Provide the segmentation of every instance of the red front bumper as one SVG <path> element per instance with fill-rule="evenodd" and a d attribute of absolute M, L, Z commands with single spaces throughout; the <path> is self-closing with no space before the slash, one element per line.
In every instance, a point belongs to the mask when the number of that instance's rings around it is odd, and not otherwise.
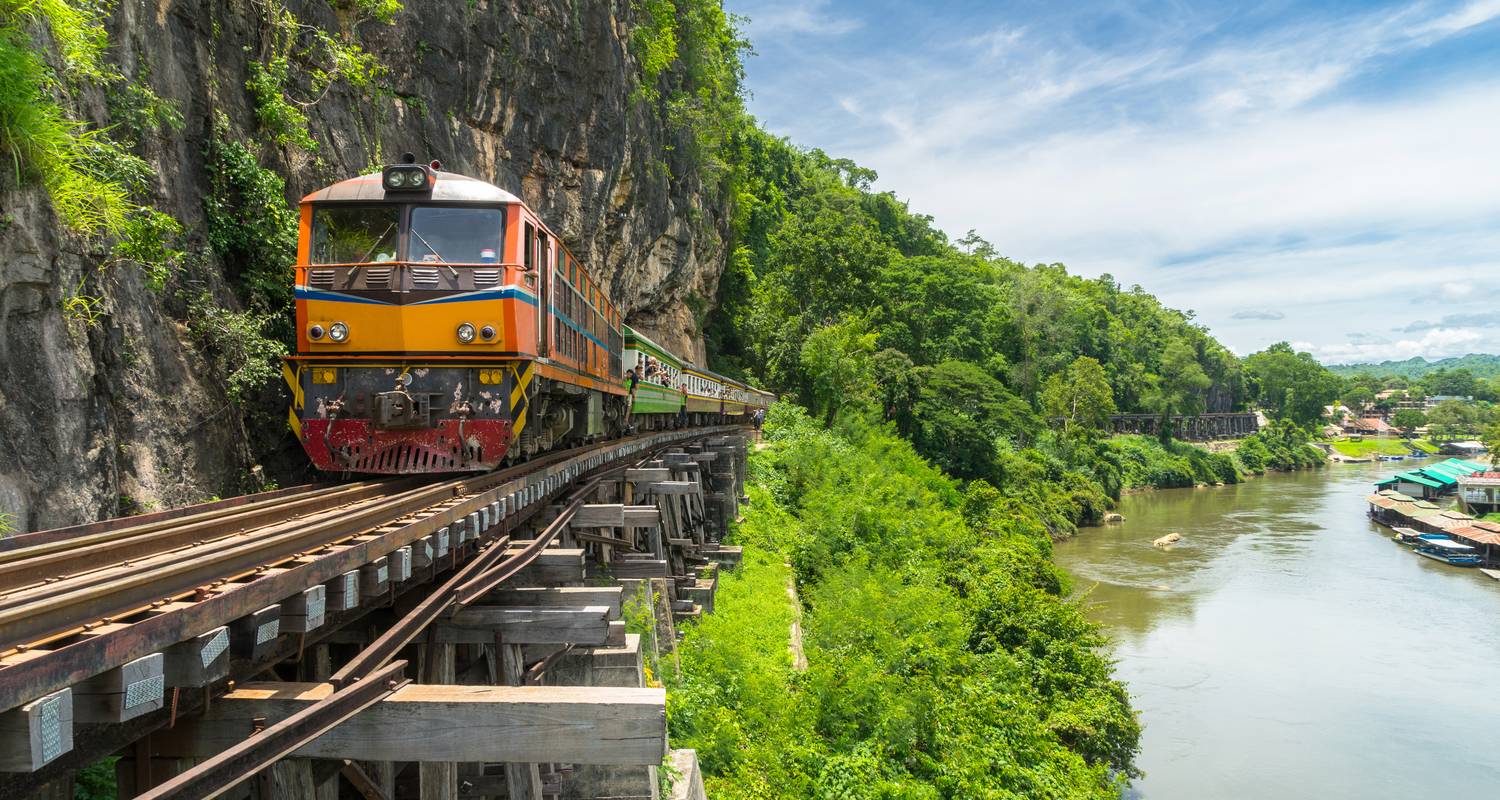
<path fill-rule="evenodd" d="M 398 474 L 486 471 L 495 468 L 506 455 L 511 438 L 512 422 L 499 420 L 440 421 L 434 428 L 411 430 L 377 430 L 369 420 L 351 419 L 332 420 L 304 419 L 302 423 L 302 443 L 307 454 L 317 469 L 335 472 Z"/>

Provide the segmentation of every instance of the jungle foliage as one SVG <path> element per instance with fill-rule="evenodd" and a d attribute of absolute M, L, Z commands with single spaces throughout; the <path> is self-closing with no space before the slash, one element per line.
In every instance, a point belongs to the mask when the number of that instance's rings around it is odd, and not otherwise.
<path fill-rule="evenodd" d="M 1104 638 L 1075 602 L 1064 600 L 1068 580 L 1052 562 L 1048 525 L 1030 509 L 977 480 L 963 490 L 885 428 L 845 414 L 831 431 L 794 405 L 775 406 L 766 428 L 771 447 L 752 456 L 752 508 L 734 536 L 747 550 L 741 571 L 722 576 L 718 611 L 687 632 L 680 648 L 682 670 L 668 675 L 670 734 L 675 745 L 696 748 L 714 797 L 942 798 L 1117 798 L 1141 734 L 1123 686 L 1113 679 Z M 785 590 L 794 578 L 802 600 L 806 672 L 794 671 L 786 641 L 795 611 Z"/>

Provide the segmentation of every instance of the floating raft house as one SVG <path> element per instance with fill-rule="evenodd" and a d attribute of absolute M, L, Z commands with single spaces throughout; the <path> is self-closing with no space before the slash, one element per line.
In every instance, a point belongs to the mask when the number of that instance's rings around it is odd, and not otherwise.
<path fill-rule="evenodd" d="M 1451 458 L 1444 461 L 1401 472 L 1375 485 L 1378 491 L 1390 490 L 1411 496 L 1429 500 L 1456 491 L 1458 479 L 1488 469 L 1484 464 L 1455 458 Z"/>

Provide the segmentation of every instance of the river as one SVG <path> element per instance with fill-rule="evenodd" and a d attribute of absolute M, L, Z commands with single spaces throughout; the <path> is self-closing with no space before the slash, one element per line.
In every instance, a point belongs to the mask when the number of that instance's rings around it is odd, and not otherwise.
<path fill-rule="evenodd" d="M 1056 546 L 1056 556 L 1116 643 L 1117 673 L 1127 684 L 1145 727 L 1138 764 L 1145 773 L 1129 796 L 1160 800 L 1215 798 L 1500 798 L 1500 690 L 1490 680 L 1500 681 L 1500 581 L 1415 556 L 1367 518 L 1365 498 L 1374 480 L 1392 473 L 1392 465 L 1357 464 L 1294 474 L 1274 474 L 1234 486 L 1163 491 L 1127 496 L 1120 504 L 1125 523 L 1088 530 Z M 1168 550 L 1153 548 L 1151 540 L 1173 530 L 1184 538 Z"/>

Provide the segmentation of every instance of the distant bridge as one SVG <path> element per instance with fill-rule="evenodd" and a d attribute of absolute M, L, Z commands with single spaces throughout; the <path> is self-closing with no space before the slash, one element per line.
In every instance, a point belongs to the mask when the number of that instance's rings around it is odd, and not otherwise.
<path fill-rule="evenodd" d="M 1192 441 L 1242 438 L 1258 432 L 1258 419 L 1256 413 L 1243 412 L 1239 413 L 1212 413 L 1197 415 L 1177 415 L 1172 417 L 1173 433 L 1175 438 Z M 1160 434 L 1161 414 L 1122 414 L 1110 417 L 1113 430 L 1116 434 L 1132 434 L 1155 435 Z"/>

